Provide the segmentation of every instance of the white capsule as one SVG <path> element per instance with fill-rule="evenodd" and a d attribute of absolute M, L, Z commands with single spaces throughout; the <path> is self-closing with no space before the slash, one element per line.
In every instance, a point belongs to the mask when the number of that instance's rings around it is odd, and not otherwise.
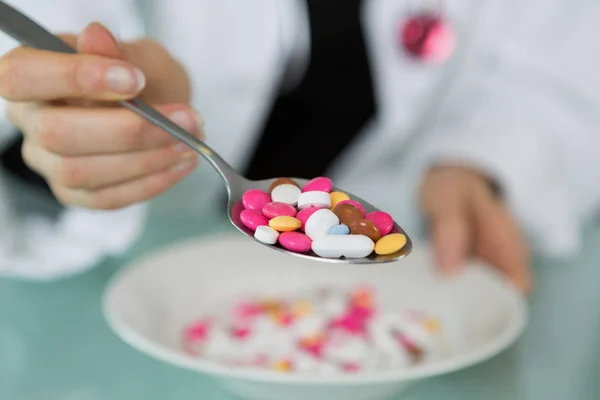
<path fill-rule="evenodd" d="M 336 363 L 352 363 L 363 364 L 367 357 L 369 352 L 369 347 L 366 341 L 359 337 L 352 337 L 342 343 L 335 345 L 325 346 L 324 355 L 326 359 Z"/>
<path fill-rule="evenodd" d="M 311 207 L 324 208 L 331 208 L 331 197 L 329 193 L 320 191 L 308 191 L 300 194 L 298 198 L 298 208 L 303 209 Z"/>
<path fill-rule="evenodd" d="M 312 250 L 318 255 L 325 258 L 338 258 L 342 257 L 351 258 L 363 258 L 368 256 L 374 251 L 374 242 L 368 237 L 364 235 L 321 235 L 312 241 Z M 320 211 L 317 211 L 314 215 Z"/>
<path fill-rule="evenodd" d="M 263 243 L 269 244 L 273 244 L 277 243 L 278 238 L 279 234 L 276 230 L 268 226 L 258 226 L 253 236 L 259 241 Z"/>
<path fill-rule="evenodd" d="M 301 189 L 294 185 L 290 184 L 283 184 L 274 188 L 271 193 L 271 197 L 273 202 L 279 202 L 295 206 L 301 193 Z"/>
<path fill-rule="evenodd" d="M 339 224 L 339 218 L 330 210 L 326 208 L 317 211 L 312 214 L 308 219 L 305 225 L 305 231 L 306 235 L 310 237 L 313 241 L 323 236 L 327 235 L 331 227 Z"/>

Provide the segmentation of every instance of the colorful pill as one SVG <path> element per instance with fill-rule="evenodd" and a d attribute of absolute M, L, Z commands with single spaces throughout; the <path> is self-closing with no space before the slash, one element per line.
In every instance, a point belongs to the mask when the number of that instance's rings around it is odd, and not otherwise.
<path fill-rule="evenodd" d="M 242 203 L 245 209 L 254 210 L 260 211 L 265 205 L 271 201 L 271 197 L 267 193 L 262 191 L 258 189 L 252 189 L 245 192 L 242 197 Z"/>
<path fill-rule="evenodd" d="M 270 227 L 265 225 L 261 225 L 256 228 L 254 235 L 255 238 L 259 241 L 266 244 L 274 244 L 278 242 L 279 232 L 274 229 Z"/>
<path fill-rule="evenodd" d="M 390 214 L 382 211 L 374 211 L 376 212 L 369 213 L 366 217 L 366 219 L 372 221 L 376 225 L 380 232 L 381 236 L 385 236 L 389 234 L 392 230 L 394 226 L 394 221 Z"/>
<path fill-rule="evenodd" d="M 330 235 L 346 235 L 350 234 L 350 230 L 348 226 L 344 224 L 340 224 L 331 227 L 328 233 Z"/>
<path fill-rule="evenodd" d="M 295 217 L 297 213 L 296 209 L 292 206 L 288 204 L 279 202 L 270 202 L 266 203 L 262 209 L 262 213 L 269 219 L 272 219 L 279 216 L 286 216 Z"/>
<path fill-rule="evenodd" d="M 325 177 L 318 177 L 311 180 L 302 188 L 302 192 L 321 191 L 329 193 L 333 187 L 332 182 L 329 178 Z"/>
<path fill-rule="evenodd" d="M 370 238 L 373 242 L 377 242 L 381 237 L 379 230 L 375 224 L 371 221 L 366 219 L 354 220 L 349 226 L 351 234 L 357 234 L 364 235 Z"/>
<path fill-rule="evenodd" d="M 329 258 L 338 258 L 342 257 L 351 258 L 361 258 L 369 256 L 373 251 L 374 247 L 374 243 L 369 237 L 362 235 L 323 235 L 313 239 L 312 248 L 313 252 L 322 257 Z"/>
<path fill-rule="evenodd" d="M 269 225 L 269 220 L 259 211 L 245 209 L 240 214 L 240 219 L 243 224 L 250 230 L 255 231 L 260 226 Z"/>
<path fill-rule="evenodd" d="M 300 220 L 302 225 L 300 229 L 305 230 L 306 221 L 310 218 L 310 216 L 314 214 L 315 212 L 319 210 L 319 208 L 315 207 L 309 207 L 298 212 L 296 216 L 296 218 Z"/>
<path fill-rule="evenodd" d="M 297 232 L 283 232 L 279 237 L 279 242 L 281 246 L 288 250 L 300 253 L 305 253 L 311 251 L 312 241 L 307 235 Z"/>
<path fill-rule="evenodd" d="M 322 236 L 327 235 L 330 229 L 334 226 L 340 223 L 339 219 L 331 210 L 327 209 L 320 209 L 309 217 L 305 225 L 305 232 L 313 241 Z"/>
<path fill-rule="evenodd" d="M 268 221 L 268 225 L 272 228 L 280 232 L 288 232 L 296 230 L 301 227 L 301 222 L 297 219 L 293 217 L 285 216 L 279 216 Z"/>
<path fill-rule="evenodd" d="M 395 253 L 403 248 L 407 241 L 406 236 L 399 233 L 395 233 L 384 236 L 378 240 L 375 246 L 375 250 L 376 254 L 381 255 L 387 255 Z"/>
<path fill-rule="evenodd" d="M 349 226 L 356 221 L 363 219 L 363 214 L 360 209 L 353 204 L 349 203 L 340 202 L 332 211 L 339 219 L 342 224 Z"/>
<path fill-rule="evenodd" d="M 298 207 L 300 210 L 312 207 L 321 208 L 330 208 L 331 204 L 331 198 L 329 192 L 319 191 L 308 191 L 300 194 L 298 198 Z"/>
<path fill-rule="evenodd" d="M 298 183 L 292 179 L 288 178 L 279 178 L 274 180 L 271 184 L 269 188 L 269 193 L 272 193 L 273 189 L 283 184 L 290 184 L 299 187 Z"/>
<path fill-rule="evenodd" d="M 338 191 L 335 191 L 330 193 L 331 203 L 331 208 L 334 208 L 339 202 L 347 200 L 350 200 L 350 198 L 346 193 Z"/>
<path fill-rule="evenodd" d="M 275 187 L 271 193 L 271 197 L 273 202 L 279 202 L 287 204 L 294 206 L 297 204 L 299 195 L 301 194 L 300 188 L 291 184 L 282 184 Z"/>
<path fill-rule="evenodd" d="M 348 200 L 343 200 L 341 201 L 337 204 L 338 206 L 342 204 L 349 204 L 353 205 L 358 208 L 361 212 L 362 214 L 361 218 L 363 218 L 366 216 L 366 212 L 363 206 L 358 202 L 354 200 L 350 199 Z"/>

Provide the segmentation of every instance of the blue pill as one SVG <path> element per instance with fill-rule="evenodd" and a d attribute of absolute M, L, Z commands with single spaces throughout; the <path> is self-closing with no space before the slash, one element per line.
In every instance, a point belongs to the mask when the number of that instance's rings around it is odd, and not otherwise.
<path fill-rule="evenodd" d="M 344 224 L 339 224 L 341 225 L 336 225 L 330 228 L 328 234 L 333 235 L 347 235 L 351 232 L 348 226 Z"/>

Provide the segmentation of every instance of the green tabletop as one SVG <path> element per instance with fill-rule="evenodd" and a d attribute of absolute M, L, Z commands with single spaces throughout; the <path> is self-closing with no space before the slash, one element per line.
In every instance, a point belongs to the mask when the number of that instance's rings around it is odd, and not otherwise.
<path fill-rule="evenodd" d="M 108 279 L 131 259 L 179 239 L 222 232 L 230 228 L 224 219 L 214 196 L 202 196 L 204 187 L 219 184 L 213 180 L 202 178 L 197 174 L 152 203 L 151 217 L 145 233 L 131 250 L 123 258 L 108 261 L 79 276 L 50 283 L 38 283 L 15 280 L 0 280 L 0 400 L 231 400 L 208 379 L 196 373 L 172 367 L 150 358 L 127 346 L 110 331 L 101 313 L 101 296 Z M 600 398 L 600 267 L 600 226 L 586 233 L 584 249 L 576 259 L 562 262 L 536 260 L 537 288 L 531 300 L 530 324 L 519 342 L 507 351 L 489 361 L 463 371 L 424 381 L 405 394 L 402 399 L 419 400 L 459 399 L 463 400 L 534 399 L 581 400 Z"/>

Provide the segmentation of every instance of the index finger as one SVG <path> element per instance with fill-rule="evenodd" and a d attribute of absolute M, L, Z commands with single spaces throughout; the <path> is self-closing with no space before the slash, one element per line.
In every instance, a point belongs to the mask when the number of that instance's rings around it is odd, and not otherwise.
<path fill-rule="evenodd" d="M 18 47 L 0 58 L 0 96 L 10 101 L 46 101 L 73 98 L 106 101 L 114 101 L 127 99 L 135 97 L 145 86 L 145 77 L 141 71 L 125 61 L 96 55 L 84 54 L 65 54 L 22 47 Z"/>

